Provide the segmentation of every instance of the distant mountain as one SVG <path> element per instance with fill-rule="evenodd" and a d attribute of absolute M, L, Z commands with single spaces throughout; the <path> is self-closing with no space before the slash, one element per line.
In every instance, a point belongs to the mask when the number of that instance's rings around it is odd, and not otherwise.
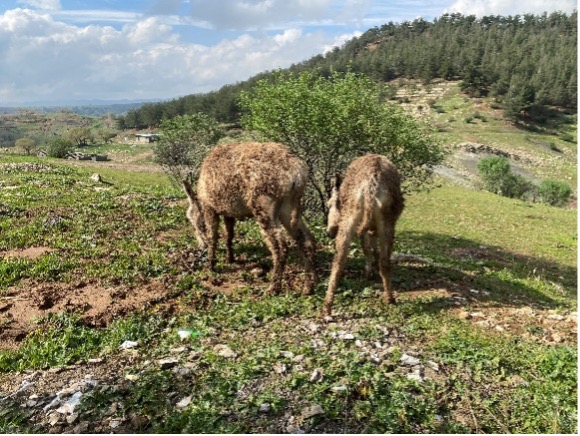
<path fill-rule="evenodd" d="M 6 102 L 0 103 L 0 114 L 12 114 L 24 109 L 27 110 L 33 110 L 38 113 L 52 113 L 64 110 L 69 110 L 80 115 L 98 116 L 110 113 L 117 115 L 122 115 L 131 110 L 137 110 L 143 105 L 149 103 L 155 103 L 163 101 L 162 99 L 148 100 L 130 100 L 126 99 L 120 100 L 111 100 L 90 99 L 86 100 L 56 101 L 58 100 L 49 101 L 39 101 L 22 103 Z"/>

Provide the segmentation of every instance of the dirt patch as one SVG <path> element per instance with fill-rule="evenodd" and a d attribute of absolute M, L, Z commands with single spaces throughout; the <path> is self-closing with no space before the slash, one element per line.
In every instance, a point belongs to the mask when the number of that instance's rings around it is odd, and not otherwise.
<path fill-rule="evenodd" d="M 60 283 L 51 283 L 29 286 L 22 284 L 18 287 L 9 289 L 7 294 L 0 297 L 0 348 L 15 348 L 34 327 L 34 321 L 50 313 L 71 312 L 80 313 L 82 320 L 89 325 L 100 327 L 106 326 L 114 319 L 125 314 L 138 311 L 150 305 L 164 300 L 168 293 L 164 285 L 159 282 L 153 282 L 143 286 L 137 287 L 104 288 L 99 286 L 82 284 L 73 285 Z"/>
<path fill-rule="evenodd" d="M 31 247 L 24 249 L 18 249 L 9 251 L 4 253 L 2 257 L 13 258 L 22 258 L 34 260 L 48 253 L 54 252 L 55 250 L 49 247 L 45 247 L 41 246 L 42 247 Z"/>

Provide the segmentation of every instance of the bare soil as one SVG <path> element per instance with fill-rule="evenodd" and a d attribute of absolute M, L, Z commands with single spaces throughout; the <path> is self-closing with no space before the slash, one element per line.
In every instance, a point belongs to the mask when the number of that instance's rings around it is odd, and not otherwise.
<path fill-rule="evenodd" d="M 168 293 L 164 285 L 159 282 L 152 282 L 146 285 L 132 288 L 128 287 L 106 288 L 92 284 L 79 283 L 75 284 L 59 283 L 45 283 L 39 284 L 21 283 L 16 287 L 10 288 L 6 294 L 0 296 L 0 348 L 16 348 L 19 344 L 34 327 L 36 320 L 50 313 L 58 313 L 63 311 L 80 313 L 82 320 L 88 325 L 99 327 L 103 327 L 109 324 L 113 319 L 132 312 L 137 312 L 143 308 L 164 300 Z"/>

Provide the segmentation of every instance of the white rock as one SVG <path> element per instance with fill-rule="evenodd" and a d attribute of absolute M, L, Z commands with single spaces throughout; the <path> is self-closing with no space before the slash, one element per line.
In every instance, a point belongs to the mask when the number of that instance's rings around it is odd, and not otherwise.
<path fill-rule="evenodd" d="M 177 408 L 184 408 L 188 406 L 191 402 L 192 400 L 192 396 L 188 396 L 179 401 L 176 405 Z"/>
<path fill-rule="evenodd" d="M 122 422 L 121 420 L 111 420 L 109 425 L 111 429 L 114 429 L 120 426 Z"/>
<path fill-rule="evenodd" d="M 439 371 L 439 365 L 435 362 L 431 360 L 430 360 L 426 362 L 426 365 L 430 367 L 432 369 L 437 372 Z"/>
<path fill-rule="evenodd" d="M 159 364 L 161 369 L 168 369 L 172 368 L 178 364 L 179 360 L 175 358 L 166 358 L 168 359 L 163 359 L 158 361 Z"/>
<path fill-rule="evenodd" d="M 83 394 L 79 391 L 72 395 L 72 397 L 66 402 L 60 406 L 56 411 L 60 413 L 69 415 L 74 413 L 75 407 L 79 405 L 80 403 L 80 398 L 81 398 Z"/>
<path fill-rule="evenodd" d="M 131 341 L 127 340 L 122 343 L 119 348 L 122 349 L 131 349 L 136 347 L 139 345 L 137 341 Z"/>
<path fill-rule="evenodd" d="M 309 381 L 313 383 L 320 381 L 323 377 L 323 373 L 322 369 L 318 368 L 314 370 L 311 375 Z"/>
<path fill-rule="evenodd" d="M 283 357 L 291 359 L 294 357 L 294 353 L 290 351 L 280 351 L 280 355 Z"/>
<path fill-rule="evenodd" d="M 271 409 L 271 405 L 268 403 L 264 403 L 259 406 L 259 412 L 264 413 L 266 413 L 270 411 Z"/>
<path fill-rule="evenodd" d="M 131 381 L 135 381 L 139 379 L 140 377 L 140 375 L 138 374 L 127 374 L 126 376 L 125 374 L 125 379 Z"/>
<path fill-rule="evenodd" d="M 408 355 L 404 353 L 401 357 L 400 361 L 405 365 L 412 366 L 413 366 L 417 365 L 421 363 L 420 360 L 415 357 Z"/>
<path fill-rule="evenodd" d="M 52 426 L 56 425 L 59 421 L 60 420 L 60 416 L 58 413 L 54 412 L 49 415 L 48 416 L 48 423 Z"/>
<path fill-rule="evenodd" d="M 342 392 L 347 391 L 348 388 L 345 386 L 343 385 L 339 385 L 341 386 L 336 386 L 331 388 L 331 391 L 336 392 Z"/>
<path fill-rule="evenodd" d="M 349 333 L 347 333 L 339 335 L 339 339 L 346 340 L 354 340 L 355 338 L 353 334 Z"/>
<path fill-rule="evenodd" d="M 274 372 L 278 374 L 284 374 L 287 370 L 287 365 L 283 363 L 279 362 L 277 362 L 273 367 Z"/>
<path fill-rule="evenodd" d="M 414 373 L 410 373 L 406 375 L 407 378 L 411 380 L 415 380 L 419 382 L 423 382 L 423 379 L 420 374 Z"/>

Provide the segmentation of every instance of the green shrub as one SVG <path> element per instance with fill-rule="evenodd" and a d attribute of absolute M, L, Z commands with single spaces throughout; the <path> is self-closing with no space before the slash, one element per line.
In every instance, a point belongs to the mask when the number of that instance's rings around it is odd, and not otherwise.
<path fill-rule="evenodd" d="M 523 199 L 532 189 L 532 184 L 520 175 L 512 173 L 508 159 L 504 157 L 489 157 L 481 160 L 477 166 L 484 184 L 485 189 L 496 194 L 512 198 L 518 198 Z"/>
<path fill-rule="evenodd" d="M 570 186 L 564 182 L 549 179 L 541 182 L 536 192 L 537 193 L 537 197 L 541 202 L 549 204 L 553 206 L 563 206 L 567 204 L 572 193 L 572 190 Z"/>
<path fill-rule="evenodd" d="M 72 152 L 74 148 L 71 142 L 65 139 L 60 138 L 56 138 L 49 142 L 47 147 L 46 152 L 49 157 L 60 158 L 65 158 L 68 152 Z"/>

